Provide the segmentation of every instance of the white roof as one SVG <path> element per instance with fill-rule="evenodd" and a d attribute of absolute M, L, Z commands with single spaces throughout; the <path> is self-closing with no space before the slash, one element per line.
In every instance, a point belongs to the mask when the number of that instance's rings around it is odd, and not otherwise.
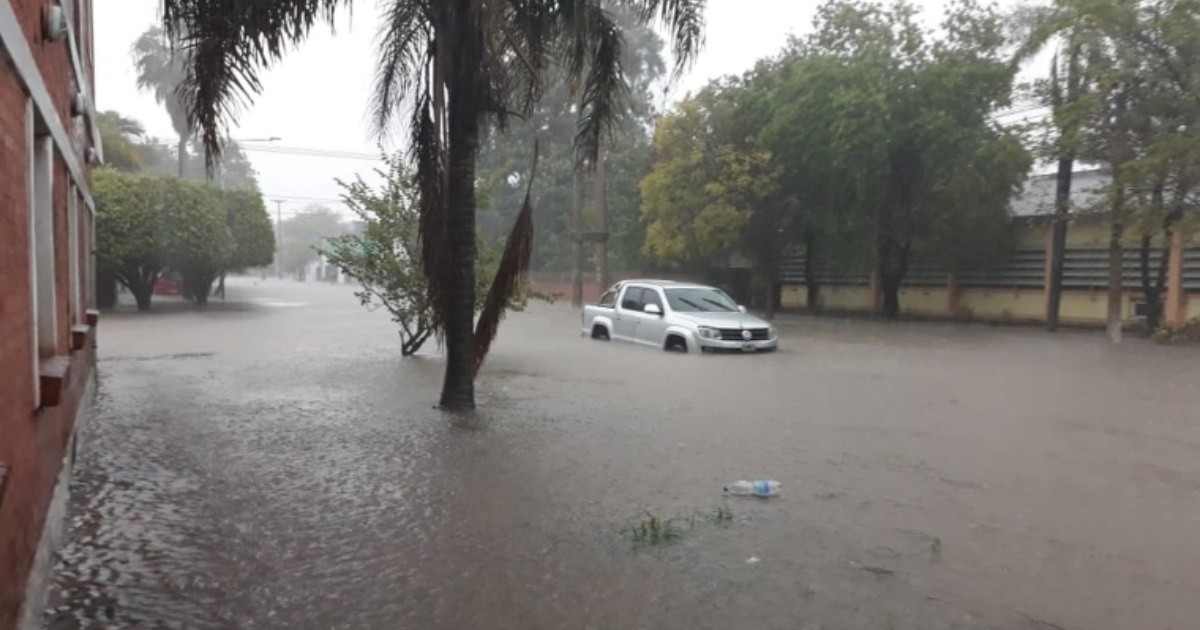
<path fill-rule="evenodd" d="M 1023 191 L 1012 200 L 1011 210 L 1012 216 L 1023 217 L 1049 215 L 1054 213 L 1055 197 L 1057 182 L 1056 172 L 1043 174 L 1032 175 L 1027 179 Z M 1072 180 L 1071 193 L 1071 212 L 1081 214 L 1102 210 L 1105 197 L 1103 189 L 1110 181 L 1108 174 L 1098 169 L 1074 171 Z"/>

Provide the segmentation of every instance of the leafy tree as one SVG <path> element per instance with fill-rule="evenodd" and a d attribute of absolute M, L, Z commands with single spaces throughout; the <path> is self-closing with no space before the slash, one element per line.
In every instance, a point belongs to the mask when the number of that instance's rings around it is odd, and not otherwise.
<path fill-rule="evenodd" d="M 235 246 L 226 267 L 230 270 L 238 270 L 269 265 L 273 260 L 275 252 L 275 234 L 273 225 L 261 195 L 254 190 L 221 190 L 220 195 L 226 212 L 227 222 L 234 238 Z"/>
<path fill-rule="evenodd" d="M 1110 225 L 1109 334 L 1113 341 L 1120 340 L 1122 319 L 1124 236 L 1132 227 L 1140 238 L 1141 285 L 1148 305 L 1147 322 L 1154 328 L 1161 319 L 1166 267 L 1173 234 L 1195 205 L 1191 198 L 1200 174 L 1200 154 L 1195 150 L 1200 109 L 1200 11 L 1192 0 L 1166 0 L 1149 4 L 1088 0 L 1058 0 L 1036 16 L 1029 47 L 1041 45 L 1056 35 L 1067 42 L 1074 54 L 1077 98 L 1056 104 L 1056 117 L 1068 120 L 1076 128 L 1074 150 L 1086 161 L 1105 165 L 1111 174 L 1108 203 Z M 1156 235 L 1161 237 L 1162 252 L 1158 273 L 1151 277 L 1151 252 Z"/>
<path fill-rule="evenodd" d="M 138 89 L 152 92 L 156 101 L 166 109 L 177 137 L 177 175 L 182 179 L 185 175 L 185 167 L 187 160 L 187 143 L 192 131 L 186 108 L 179 95 L 179 89 L 186 76 L 187 59 L 173 50 L 163 30 L 152 26 L 135 41 L 132 50 L 137 76 Z"/>
<path fill-rule="evenodd" d="M 482 132 L 487 124 L 502 124 L 511 111 L 526 115 L 540 99 L 552 67 L 565 68 L 579 97 L 579 128 L 576 141 L 582 157 L 595 159 L 601 139 L 622 114 L 621 99 L 626 87 L 622 70 L 623 32 L 600 1 L 501 0 L 492 4 L 473 0 L 389 0 L 385 4 L 373 109 L 378 129 L 382 132 L 406 109 L 411 115 L 411 147 L 420 202 L 422 256 L 431 300 L 447 345 L 447 367 L 440 404 L 447 409 L 474 408 L 474 375 L 487 352 L 508 296 L 503 294 L 527 268 L 532 236 L 531 206 L 526 204 L 517 221 L 485 310 L 475 326 L 476 165 Z M 347 0 L 235 3 L 220 0 L 164 0 L 164 23 L 187 55 L 189 79 L 183 84 L 191 122 L 202 130 L 204 143 L 213 159 L 219 154 L 223 129 L 238 104 L 260 90 L 259 71 L 305 38 L 316 22 L 331 22 Z M 670 27 L 677 63 L 686 63 L 700 46 L 704 0 L 619 0 L 644 22 L 658 17 Z"/>
<path fill-rule="evenodd" d="M 330 239 L 343 235 L 346 231 L 338 214 L 326 207 L 314 203 L 294 216 L 283 221 L 280 228 L 281 242 L 277 262 L 283 271 L 295 276 L 298 280 L 305 280 L 307 267 L 319 259 L 319 249 Z"/>
<path fill-rule="evenodd" d="M 425 275 L 421 268 L 418 197 L 412 185 L 412 172 L 399 158 L 388 159 L 389 170 L 379 172 L 385 183 L 378 189 L 373 189 L 360 178 L 350 183 L 340 182 L 347 205 L 359 218 L 363 226 L 362 232 L 332 238 L 319 251 L 332 263 L 361 283 L 356 295 L 364 306 L 372 308 L 381 307 L 388 311 L 399 328 L 402 356 L 413 356 L 437 331 L 437 321 L 429 302 Z M 495 248 L 481 244 L 476 276 L 476 296 L 485 296 L 488 291 L 488 284 L 496 271 L 501 257 Z M 522 310 L 529 295 L 528 287 L 523 287 L 513 297 L 508 307 L 513 310 Z M 483 300 L 477 300 L 476 310 L 482 310 Z"/>
<path fill-rule="evenodd" d="M 793 55 L 818 62 L 820 72 L 832 72 L 836 79 L 816 99 L 808 145 L 816 152 L 828 151 L 822 161 L 838 169 L 832 180 L 843 187 L 838 204 L 858 218 L 862 233 L 870 236 L 883 298 L 883 314 L 891 319 L 900 313 L 899 290 L 914 255 L 955 268 L 985 259 L 1001 248 L 1010 199 L 1020 187 L 1030 164 L 1016 134 L 991 121 L 991 113 L 1008 103 L 1012 87 L 1012 69 L 1003 51 L 1006 44 L 999 16 L 991 8 L 981 8 L 969 1 L 952 4 L 937 39 L 918 24 L 911 6 L 901 1 L 888 6 L 835 0 L 819 8 L 815 34 L 794 46 Z M 828 177 L 827 168 L 816 172 Z"/>
<path fill-rule="evenodd" d="M 647 253 L 662 261 L 704 268 L 737 252 L 745 229 L 758 206 L 775 191 L 778 174 L 773 167 L 770 153 L 735 141 L 721 132 L 728 122 L 722 115 L 727 95 L 717 86 L 710 86 L 695 97 L 682 102 L 675 111 L 662 119 L 655 132 L 651 170 L 642 181 L 643 213 L 648 224 L 645 245 Z"/>
<path fill-rule="evenodd" d="M 108 271 L 133 294 L 140 310 L 150 310 L 155 283 L 165 269 L 169 268 L 183 275 L 185 286 L 199 302 L 203 302 L 215 275 L 227 265 L 235 249 L 235 243 L 216 190 L 205 185 L 183 181 L 173 177 L 151 177 L 127 174 L 106 168 L 97 170 L 93 176 L 97 206 L 97 254 L 100 267 Z"/>
<path fill-rule="evenodd" d="M 199 305 L 206 304 L 214 282 L 229 265 L 237 246 L 219 190 L 211 186 L 170 177 L 161 179 L 159 185 L 166 189 L 162 217 L 167 229 L 164 257 L 166 264 L 181 275 L 184 295 Z"/>
<path fill-rule="evenodd" d="M 147 177 L 124 174 L 108 168 L 100 168 L 93 172 L 93 192 L 97 205 L 96 244 L 98 267 L 109 272 L 132 293 L 140 311 L 148 311 L 151 307 L 154 285 L 165 265 L 166 232 L 161 214 L 163 195 L 162 181 Z"/>

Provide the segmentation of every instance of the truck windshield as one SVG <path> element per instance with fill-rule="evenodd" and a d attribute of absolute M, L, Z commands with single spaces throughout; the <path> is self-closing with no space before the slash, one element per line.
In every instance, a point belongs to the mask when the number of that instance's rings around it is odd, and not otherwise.
<path fill-rule="evenodd" d="M 668 303 L 672 310 L 679 312 L 732 312 L 738 310 L 737 305 L 723 292 L 716 289 L 694 288 L 680 288 L 665 290 Z"/>

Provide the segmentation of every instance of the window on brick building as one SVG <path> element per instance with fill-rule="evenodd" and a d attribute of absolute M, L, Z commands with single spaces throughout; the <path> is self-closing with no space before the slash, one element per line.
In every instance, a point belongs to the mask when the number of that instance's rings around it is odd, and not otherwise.
<path fill-rule="evenodd" d="M 32 166 L 30 170 L 31 251 L 30 258 L 35 330 L 36 354 L 39 358 L 55 356 L 58 348 L 57 304 L 55 272 L 55 247 L 53 193 L 53 174 L 55 150 L 52 138 L 47 134 L 41 133 L 35 128 L 32 134 L 30 157 Z M 30 107 L 30 120 L 34 120 L 33 111 Z"/>
<path fill-rule="evenodd" d="M 82 324 L 84 320 L 81 277 L 81 257 L 80 252 L 81 246 L 79 208 L 80 204 L 78 190 L 74 183 L 69 185 L 68 198 L 68 242 L 69 314 L 71 326 Z"/>

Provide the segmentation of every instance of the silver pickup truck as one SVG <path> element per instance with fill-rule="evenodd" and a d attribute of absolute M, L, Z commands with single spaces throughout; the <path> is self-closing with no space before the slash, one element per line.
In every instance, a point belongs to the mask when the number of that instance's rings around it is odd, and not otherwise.
<path fill-rule="evenodd" d="M 581 334 L 600 340 L 619 340 L 657 347 L 669 351 L 688 352 L 736 351 L 740 352 L 771 351 L 777 349 L 778 341 L 775 329 L 765 321 L 748 313 L 720 289 L 702 285 L 656 280 L 630 280 L 617 283 L 602 296 L 598 304 L 584 306 Z"/>

